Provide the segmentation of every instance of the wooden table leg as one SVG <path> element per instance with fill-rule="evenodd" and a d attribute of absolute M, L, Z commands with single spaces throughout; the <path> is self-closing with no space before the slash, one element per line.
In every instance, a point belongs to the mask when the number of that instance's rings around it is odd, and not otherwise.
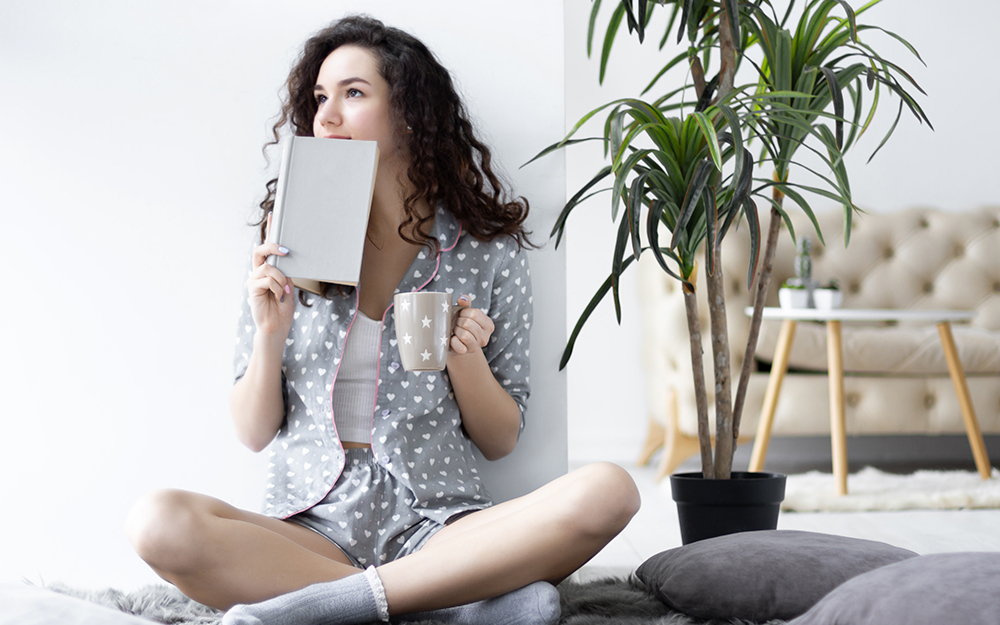
<path fill-rule="evenodd" d="M 847 463 L 846 428 L 844 398 L 844 385 L 842 343 L 841 322 L 837 320 L 827 321 L 828 347 L 828 365 L 830 398 L 831 437 L 832 461 L 837 495 L 847 495 Z"/>
<path fill-rule="evenodd" d="M 762 470 L 767 452 L 773 420 L 783 380 L 787 370 L 789 356 L 796 328 L 796 321 L 788 319 L 783 321 L 776 347 L 776 352 L 769 376 L 767 388 L 749 465 L 749 472 L 758 472 Z"/>
<path fill-rule="evenodd" d="M 959 401 L 968 437 L 978 471 L 983 479 L 989 479 L 991 475 L 991 467 L 984 441 L 971 399 L 962 365 L 954 341 L 949 322 L 944 321 L 937 324 L 942 344 L 951 376 Z"/>

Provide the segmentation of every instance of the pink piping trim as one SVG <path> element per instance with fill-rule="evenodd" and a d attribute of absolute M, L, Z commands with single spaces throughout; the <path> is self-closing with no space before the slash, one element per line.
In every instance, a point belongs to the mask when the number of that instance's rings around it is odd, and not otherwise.
<path fill-rule="evenodd" d="M 339 369 L 343 361 L 343 352 L 340 360 L 336 366 L 331 383 L 329 398 L 331 413 L 331 424 L 333 428 L 334 435 L 344 454 L 346 457 L 346 450 L 344 449 L 337 430 L 333 410 L 332 395 L 334 383 L 339 373 Z M 317 503 L 325 498 L 332 490 L 333 486 L 342 474 L 345 467 L 342 466 L 331 487 L 318 501 L 302 509 L 282 517 L 282 519 L 287 519 L 293 516 L 311 508 Z M 345 342 L 357 317 L 360 312 L 360 297 L 356 288 L 355 314 L 352 318 L 345 333 Z"/>
<path fill-rule="evenodd" d="M 441 250 L 442 252 L 449 251 L 453 250 L 457 244 L 462 232 L 462 227 L 459 223 L 459 230 L 454 241 L 450 247 Z"/>
<path fill-rule="evenodd" d="M 370 431 L 371 433 L 370 445 L 374 456 L 375 455 L 374 432 L 375 409 L 378 401 L 378 388 L 380 384 L 380 378 L 382 354 L 381 346 L 382 344 L 382 332 L 379 333 L 379 354 L 378 363 L 376 369 L 376 397 L 372 407 L 372 418 Z M 385 323 L 385 319 L 388 312 L 392 307 L 391 303 L 384 312 L 381 320 L 382 328 L 384 331 Z"/>
<path fill-rule="evenodd" d="M 329 397 L 331 416 L 331 424 L 337 441 L 341 448 L 342 452 L 346 453 L 341 440 L 336 426 L 332 396 L 334 386 L 337 377 L 339 373 L 339 369 L 343 362 L 343 351 L 342 349 L 341 357 L 336 366 L 333 377 L 331 380 L 331 387 Z M 355 306 L 355 313 L 351 320 L 345 333 L 345 344 L 350 332 L 357 317 L 360 313 L 360 296 L 357 287 L 355 290 L 356 297 Z M 340 479 L 338 474 L 336 479 Z M 343 472 L 343 466 L 340 471 Z"/>
<path fill-rule="evenodd" d="M 462 228 L 459 223 L 459 230 L 453 243 L 447 248 L 440 249 L 436 256 L 436 262 L 435 269 L 425 282 L 418 287 L 415 291 L 420 291 L 429 284 L 438 273 L 440 266 L 441 253 L 453 250 L 457 244 L 462 232 Z"/>

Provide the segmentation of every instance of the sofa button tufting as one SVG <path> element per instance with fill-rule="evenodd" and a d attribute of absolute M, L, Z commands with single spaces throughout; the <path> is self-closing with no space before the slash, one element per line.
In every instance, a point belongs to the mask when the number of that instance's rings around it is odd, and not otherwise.
<path fill-rule="evenodd" d="M 993 291 L 999 293 L 1000 293 L 1000 282 L 996 282 L 993 286 Z"/>
<path fill-rule="evenodd" d="M 886 248 L 883 253 L 883 257 L 886 259 L 890 259 L 894 257 L 894 252 L 893 248 Z"/>
<path fill-rule="evenodd" d="M 860 396 L 856 393 L 849 393 L 846 397 L 846 401 L 847 405 L 853 408 L 857 406 L 860 402 Z"/>
<path fill-rule="evenodd" d="M 929 282 L 924 284 L 922 288 L 923 292 L 928 294 L 933 293 L 934 289 L 934 284 Z"/>
<path fill-rule="evenodd" d="M 965 250 L 963 246 L 960 245 L 955 247 L 954 254 L 955 258 L 961 258 L 965 255 Z"/>
<path fill-rule="evenodd" d="M 920 227 L 924 228 L 928 228 L 930 224 L 928 220 L 926 219 L 921 219 L 920 223 Z"/>
<path fill-rule="evenodd" d="M 930 409 L 934 407 L 936 403 L 936 397 L 931 394 L 927 394 L 924 399 L 924 404 L 927 409 Z"/>
<path fill-rule="evenodd" d="M 848 289 L 850 293 L 855 294 L 859 293 L 860 291 L 860 285 L 856 283 L 853 283 L 849 285 Z"/>

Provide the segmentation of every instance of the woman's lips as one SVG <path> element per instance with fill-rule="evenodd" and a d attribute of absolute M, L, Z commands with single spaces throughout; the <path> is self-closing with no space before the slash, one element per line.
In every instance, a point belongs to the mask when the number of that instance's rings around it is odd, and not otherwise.
<path fill-rule="evenodd" d="M 329 134 L 324 136 L 324 138 L 333 139 L 341 139 L 348 140 L 351 138 L 347 136 L 344 136 Z"/>

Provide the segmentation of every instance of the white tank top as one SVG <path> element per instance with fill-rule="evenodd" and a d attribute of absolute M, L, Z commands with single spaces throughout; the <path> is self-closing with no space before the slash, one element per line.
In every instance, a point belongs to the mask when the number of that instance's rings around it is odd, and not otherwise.
<path fill-rule="evenodd" d="M 335 426 L 341 442 L 350 442 L 371 444 L 374 405 L 376 401 L 379 352 L 382 325 L 380 321 L 372 320 L 359 310 L 347 337 L 333 392 L 332 402 Z"/>

